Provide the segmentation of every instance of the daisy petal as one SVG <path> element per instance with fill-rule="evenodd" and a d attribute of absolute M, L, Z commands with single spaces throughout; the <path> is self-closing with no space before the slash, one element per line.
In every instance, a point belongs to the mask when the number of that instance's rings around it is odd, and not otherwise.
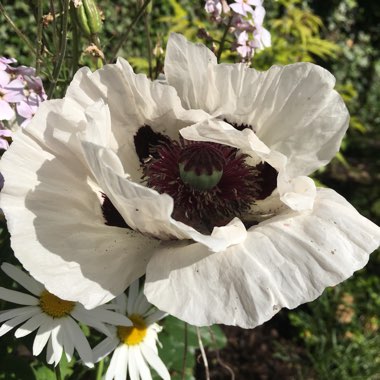
<path fill-rule="evenodd" d="M 53 326 L 53 320 L 51 317 L 50 319 L 40 326 L 38 330 L 35 338 L 33 344 L 33 354 L 34 356 L 38 356 L 46 345 L 51 335 L 51 333 Z"/>
<path fill-rule="evenodd" d="M 94 363 L 95 362 L 97 362 L 101 360 L 105 357 L 109 355 L 112 351 L 114 351 L 120 342 L 120 340 L 115 336 L 111 336 L 113 337 L 108 337 L 98 344 L 93 350 Z"/>
<path fill-rule="evenodd" d="M 11 290 L 1 287 L 0 288 L 0 299 L 13 303 L 17 304 L 34 306 L 38 305 L 39 301 L 38 299 L 30 295 L 22 293 L 17 291 Z"/>
<path fill-rule="evenodd" d="M 128 289 L 127 305 L 127 309 L 129 313 L 130 314 L 135 311 L 135 302 L 137 298 L 139 291 L 139 281 L 136 281 L 132 283 Z"/>
<path fill-rule="evenodd" d="M 70 314 L 71 316 L 82 323 L 94 328 L 103 333 L 106 335 L 110 335 L 110 333 L 106 325 L 97 319 L 93 318 L 92 313 L 97 309 L 94 309 L 90 311 L 86 310 L 83 306 L 81 306 L 78 302 L 75 307 L 71 313 Z"/>
<path fill-rule="evenodd" d="M 15 337 L 18 338 L 25 336 L 29 334 L 44 324 L 47 323 L 50 318 L 43 313 L 40 313 L 35 315 L 15 331 Z"/>
<path fill-rule="evenodd" d="M 135 357 L 135 353 L 136 347 L 134 346 L 129 346 L 128 357 L 128 363 L 130 380 L 140 380 L 140 374 L 138 364 Z"/>
<path fill-rule="evenodd" d="M 80 357 L 85 365 L 91 368 L 93 367 L 93 360 L 92 351 L 90 346 L 84 334 L 80 328 L 77 324 L 72 318 L 69 317 L 62 320 L 62 324 L 64 327 L 65 331 L 69 336 L 73 343 Z"/>
<path fill-rule="evenodd" d="M 152 378 L 150 370 L 143 357 L 141 352 L 140 347 L 136 347 L 136 349 L 134 351 L 135 358 L 139 371 L 140 376 L 142 380 L 152 380 Z"/>
<path fill-rule="evenodd" d="M 74 352 L 74 344 L 69 335 L 65 333 L 65 329 L 63 328 L 62 328 L 60 333 L 61 333 L 60 339 L 62 340 L 63 349 L 66 355 L 67 360 L 69 363 L 72 359 Z"/>
<path fill-rule="evenodd" d="M 20 315 L 27 314 L 28 314 L 32 307 L 31 306 L 27 306 L 25 307 L 17 308 L 0 312 L 0 323 L 7 320 Z"/>
<path fill-rule="evenodd" d="M 162 319 L 168 315 L 169 314 L 160 310 L 155 310 L 154 312 L 145 318 L 146 323 L 149 325 L 153 323 L 157 322 Z"/>
<path fill-rule="evenodd" d="M 127 361 L 128 361 L 128 356 L 125 357 L 121 357 L 122 350 L 122 346 L 118 346 L 115 350 L 113 354 L 109 365 L 105 376 L 105 380 L 113 380 L 117 374 L 117 366 L 120 360 Z M 127 376 L 127 373 L 124 374 L 126 380 Z"/>
<path fill-rule="evenodd" d="M 380 243 L 380 229 L 357 212 L 348 202 L 330 189 L 319 189 L 313 210 L 309 212 L 300 213 L 288 211 L 250 228 L 246 241 L 217 254 L 212 254 L 197 244 L 182 246 L 178 244 L 169 245 L 153 257 L 147 268 L 145 292 L 149 302 L 181 319 L 198 326 L 220 323 L 252 328 L 266 321 L 279 311 L 282 307 L 293 308 L 302 303 L 314 300 L 326 287 L 335 285 L 347 278 L 367 263 L 370 254 Z M 207 279 L 207 289 L 203 286 Z"/>
<path fill-rule="evenodd" d="M 170 375 L 165 365 L 159 357 L 152 349 L 152 348 L 144 344 L 143 343 L 140 347 L 143 355 L 146 360 L 152 368 L 154 368 L 161 378 L 165 380 L 170 380 Z"/>
<path fill-rule="evenodd" d="M 0 328 L 0 336 L 2 336 L 11 330 L 18 325 L 22 323 L 28 319 L 29 318 L 40 312 L 39 308 L 30 308 L 28 312 L 21 315 L 19 315 L 9 320 L 2 324 Z"/>
<path fill-rule="evenodd" d="M 44 289 L 43 285 L 38 282 L 31 277 L 20 269 L 15 266 L 8 263 L 3 263 L 0 268 L 11 278 L 22 286 L 27 290 L 38 297 Z"/>
<path fill-rule="evenodd" d="M 55 367 L 60 361 L 62 356 L 63 350 L 62 343 L 61 341 L 62 337 L 59 337 L 61 329 L 61 324 L 62 319 L 56 321 L 56 324 L 51 333 L 51 338 L 53 353 L 53 360 L 55 364 Z"/>
<path fill-rule="evenodd" d="M 47 343 L 46 356 L 46 360 L 48 364 L 53 364 L 54 362 L 54 353 L 52 341 L 52 337 L 50 333 L 49 338 L 49 339 Z"/>
<path fill-rule="evenodd" d="M 128 362 L 128 356 L 130 353 L 130 348 L 126 345 L 122 344 L 118 349 L 119 350 L 119 354 L 116 363 L 114 380 L 124 380 L 127 378 Z"/>

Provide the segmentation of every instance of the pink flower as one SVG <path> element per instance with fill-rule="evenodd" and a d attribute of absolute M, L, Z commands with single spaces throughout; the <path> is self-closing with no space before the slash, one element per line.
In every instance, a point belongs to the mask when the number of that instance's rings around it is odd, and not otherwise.
<path fill-rule="evenodd" d="M 237 0 L 232 4 L 230 4 L 230 8 L 235 12 L 244 16 L 247 16 L 247 12 L 253 14 L 254 14 L 254 9 L 253 11 L 252 5 L 256 7 L 261 6 L 262 2 L 261 0 Z"/>
<path fill-rule="evenodd" d="M 39 98 L 36 94 L 31 95 L 33 96 L 29 96 L 29 98 L 24 101 L 19 102 L 16 106 L 17 113 L 25 119 L 20 125 L 22 127 L 26 127 L 29 123 L 37 111 L 41 102 Z"/>
<path fill-rule="evenodd" d="M 4 71 L 8 69 L 9 68 L 9 64 L 18 62 L 13 58 L 10 58 L 0 57 L 0 71 Z"/>
<path fill-rule="evenodd" d="M 216 19 L 220 18 L 220 17 L 222 13 L 222 5 L 220 1 L 221 0 L 207 0 L 205 6 L 205 8 L 206 12 L 210 14 Z"/>
<path fill-rule="evenodd" d="M 23 85 L 21 81 L 17 79 L 10 81 L 11 77 L 8 73 L 4 71 L 0 71 L 0 120 L 8 120 L 12 119 L 15 115 L 14 109 L 10 105 L 9 103 L 16 103 L 25 99 L 23 92 Z"/>
<path fill-rule="evenodd" d="M 0 150 L 7 150 L 9 146 L 9 138 L 11 138 L 12 134 L 12 132 L 4 127 L 2 123 L 0 121 Z"/>

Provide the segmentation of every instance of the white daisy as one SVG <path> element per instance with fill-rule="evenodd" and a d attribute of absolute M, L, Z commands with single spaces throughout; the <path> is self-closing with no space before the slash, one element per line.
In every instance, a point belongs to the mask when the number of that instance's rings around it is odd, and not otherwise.
<path fill-rule="evenodd" d="M 165 380 L 170 378 L 169 372 L 159 357 L 156 344 L 158 340 L 157 334 L 163 329 L 156 322 L 163 318 L 167 314 L 158 310 L 148 303 L 144 295 L 139 289 L 139 281 L 137 280 L 130 287 L 128 291 L 128 298 L 124 293 L 117 297 L 114 302 L 118 305 L 118 311 L 127 315 L 129 319 L 133 321 L 133 327 L 118 326 L 117 328 L 112 328 L 113 336 L 108 337 L 102 342 L 94 348 L 94 360 L 98 361 L 113 352 L 113 354 L 104 380 L 126 380 L 128 372 L 131 380 L 151 380 L 152 378 L 149 367 L 154 368 L 160 377 Z"/>
<path fill-rule="evenodd" d="M 2 263 L 1 269 L 11 278 L 29 291 L 32 295 L 0 287 L 0 299 L 17 304 L 27 305 L 23 307 L 3 311 L 0 315 L 0 323 L 4 322 L 0 328 L 0 337 L 19 325 L 23 324 L 14 332 L 17 338 L 23 337 L 37 330 L 33 345 L 33 355 L 38 356 L 47 344 L 47 363 L 57 365 L 61 359 L 62 353 L 65 352 L 68 362 L 72 358 L 75 348 L 84 364 L 93 368 L 93 358 L 91 348 L 83 332 L 74 319 L 89 326 L 93 327 L 107 335 L 111 334 L 104 323 L 131 326 L 131 321 L 123 315 L 110 310 L 111 305 L 105 305 L 92 310 L 87 310 L 78 303 L 61 299 L 46 290 L 44 286 L 18 268 L 8 263 Z"/>

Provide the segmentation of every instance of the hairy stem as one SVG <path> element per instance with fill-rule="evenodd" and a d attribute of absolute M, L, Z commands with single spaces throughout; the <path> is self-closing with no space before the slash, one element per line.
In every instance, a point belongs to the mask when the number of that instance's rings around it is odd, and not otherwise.
<path fill-rule="evenodd" d="M 206 354 L 201 337 L 200 331 L 200 327 L 196 327 L 197 334 L 199 347 L 201 352 L 202 357 L 205 369 L 205 372 L 206 380 L 210 380 L 210 376 L 208 362 Z"/>
<path fill-rule="evenodd" d="M 224 33 L 220 42 L 219 48 L 217 54 L 217 60 L 219 64 L 220 60 L 224 47 L 227 37 L 229 29 L 231 25 L 233 17 L 231 16 L 228 21 L 224 31 Z"/>
<path fill-rule="evenodd" d="M 52 96 L 57 83 L 64 59 L 66 51 L 67 43 L 67 33 L 69 4 L 70 0 L 64 0 L 64 6 L 62 20 L 62 24 L 60 36 L 60 50 L 58 55 L 57 60 L 54 66 L 52 78 L 48 93 L 49 100 Z"/>

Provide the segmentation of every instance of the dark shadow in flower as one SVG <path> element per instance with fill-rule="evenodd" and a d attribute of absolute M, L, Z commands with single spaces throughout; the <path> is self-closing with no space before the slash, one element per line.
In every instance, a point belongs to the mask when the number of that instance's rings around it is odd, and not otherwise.
<path fill-rule="evenodd" d="M 125 221 L 121 215 L 107 196 L 106 194 L 102 193 L 103 202 L 101 206 L 106 225 L 119 227 L 123 228 L 127 228 L 131 229 Z"/>
<path fill-rule="evenodd" d="M 272 192 L 276 189 L 277 185 L 277 178 L 278 174 L 277 170 L 267 163 L 265 162 L 256 165 L 255 169 L 259 171 L 260 174 L 258 175 L 262 180 L 260 184 L 260 190 L 257 196 L 256 195 L 256 200 L 263 200 L 272 194 Z"/>
<path fill-rule="evenodd" d="M 170 139 L 166 136 L 158 132 L 154 132 L 150 126 L 144 125 L 139 129 L 134 137 L 134 141 L 136 152 L 138 156 L 141 163 L 143 163 L 151 156 L 155 154 L 156 147 L 164 143 L 170 143 Z"/>

